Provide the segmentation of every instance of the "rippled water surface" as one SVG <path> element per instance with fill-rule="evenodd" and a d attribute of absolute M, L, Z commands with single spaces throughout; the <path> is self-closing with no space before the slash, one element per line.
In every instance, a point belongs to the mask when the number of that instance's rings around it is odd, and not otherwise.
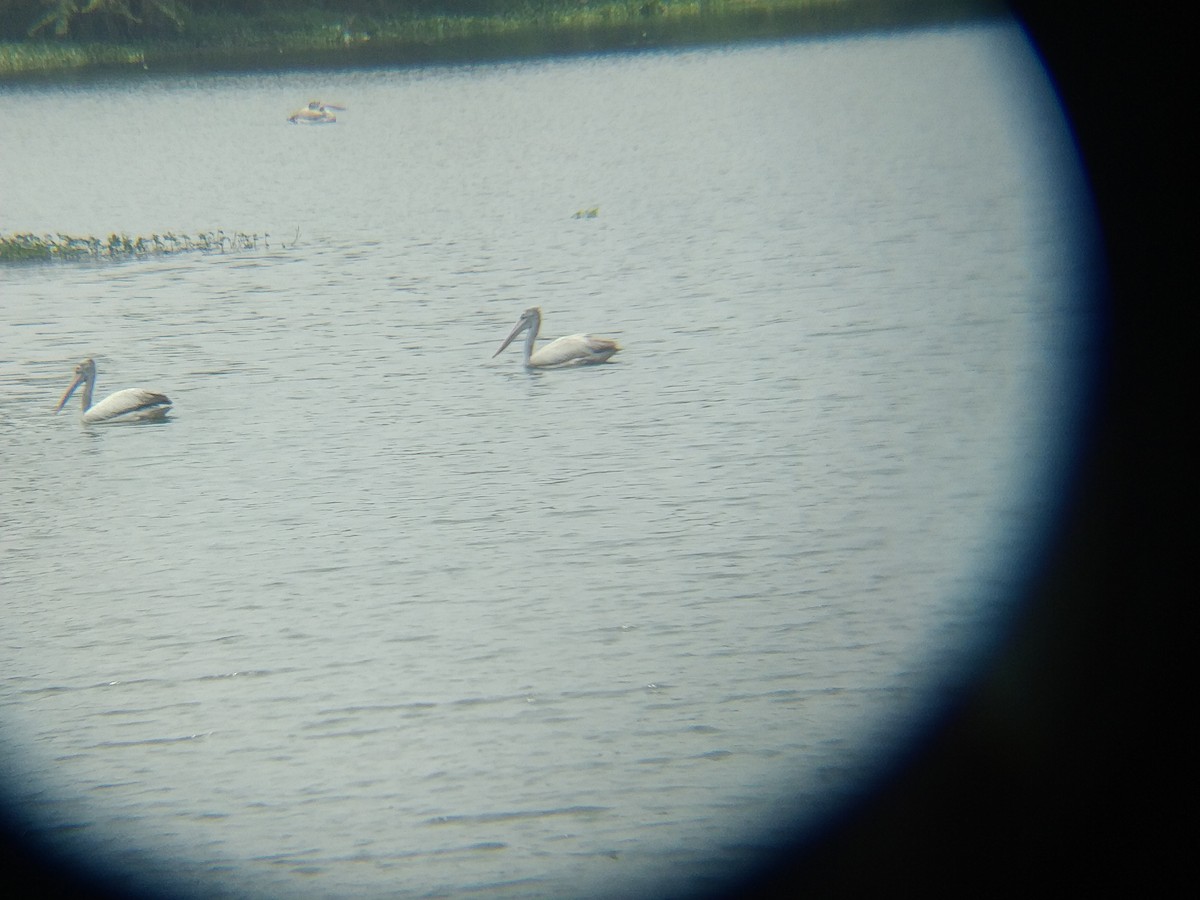
<path fill-rule="evenodd" d="M 115 80 L 75 87 L 8 87 L 0 156 L 11 171 L 0 195 L 0 230 L 83 234 L 234 231 L 267 235 L 253 252 L 0 269 L 0 750 L 8 802 L 47 843 L 93 860 L 120 883 L 160 879 L 207 896 L 581 896 L 690 890 L 751 864 L 858 793 L 955 689 L 1003 628 L 1059 496 L 1090 325 L 1078 176 L 1049 86 L 1018 29 L 994 26 L 888 36 L 496 65 Z M 100 395 L 134 385 L 165 391 L 176 405 L 168 425 L 91 428 L 52 408 L 81 357 L 97 359 Z M 622 342 L 612 363 L 573 371 L 525 372 L 516 346 L 491 359 L 520 312 L 541 305 L 546 337 L 587 330 Z M 312 96 L 348 107 L 334 127 L 291 127 L 285 117 Z"/>

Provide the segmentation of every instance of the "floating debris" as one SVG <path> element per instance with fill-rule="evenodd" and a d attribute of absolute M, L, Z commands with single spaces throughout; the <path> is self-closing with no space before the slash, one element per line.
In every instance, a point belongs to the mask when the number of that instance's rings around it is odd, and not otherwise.
<path fill-rule="evenodd" d="M 599 214 L 599 206 L 579 210 L 574 213 L 573 218 L 577 219 L 588 218 L 596 218 Z"/>

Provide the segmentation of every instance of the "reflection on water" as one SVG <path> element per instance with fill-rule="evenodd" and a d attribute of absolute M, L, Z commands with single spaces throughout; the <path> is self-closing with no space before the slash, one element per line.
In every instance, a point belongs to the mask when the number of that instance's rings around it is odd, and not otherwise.
<path fill-rule="evenodd" d="M 1056 505 L 1089 335 L 1076 184 L 1047 183 L 1071 168 L 1066 135 L 1030 52 L 1015 28 L 992 26 L 934 33 L 566 61 L 353 72 L 151 77 L 62 92 L 28 86 L 0 147 L 26 174 L 3 198 L 4 229 L 80 233 L 230 230 L 273 235 L 259 251 L 5 270 L 0 411 L 5 663 L 0 702 L 6 790 L 35 835 L 104 863 L 113 876 L 188 883 L 205 896 L 504 894 L 563 896 L 694 888 L 755 862 L 780 842 L 779 823 L 807 828 L 856 795 L 954 690 L 1009 620 L 1013 593 Z M 171 429 L 87 428 L 52 410 L 68 365 L 94 355 L 108 385 L 154 384 L 174 400 Z M 523 308 L 542 307 L 549 338 L 584 330 L 618 339 L 623 351 L 603 366 L 535 373 L 495 350 Z M 327 129 L 291 128 L 285 114 L 310 96 L 336 96 L 355 111 Z M 96 94 L 124 108 L 123 128 L 98 127 Z M 64 173 L 61 148 L 87 146 Z"/>

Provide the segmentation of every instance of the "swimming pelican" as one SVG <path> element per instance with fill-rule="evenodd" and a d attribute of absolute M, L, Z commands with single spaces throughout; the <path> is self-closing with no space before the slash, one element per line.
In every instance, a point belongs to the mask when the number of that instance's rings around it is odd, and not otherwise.
<path fill-rule="evenodd" d="M 526 367 L 546 368 L 603 363 L 621 349 L 615 341 L 586 334 L 575 334 L 559 338 L 534 351 L 534 346 L 541 324 L 541 311 L 539 307 L 533 307 L 524 311 L 513 329 L 493 356 L 497 356 L 524 330 L 528 332 L 524 348 L 524 363 Z"/>
<path fill-rule="evenodd" d="M 171 408 L 171 402 L 165 395 L 140 388 L 125 389 L 112 394 L 92 407 L 92 398 L 96 375 L 96 366 L 93 359 L 87 357 L 75 367 L 74 379 L 55 408 L 55 413 L 59 412 L 79 385 L 85 385 L 81 397 L 82 421 L 88 424 L 122 422 L 144 422 L 164 419 Z"/>
<path fill-rule="evenodd" d="M 290 116 L 288 122 L 295 124 L 299 123 L 312 124 L 330 124 L 336 122 L 336 118 L 330 110 L 344 111 L 345 107 L 323 103 L 317 100 L 313 100 L 308 103 L 307 107 L 297 111 Z"/>

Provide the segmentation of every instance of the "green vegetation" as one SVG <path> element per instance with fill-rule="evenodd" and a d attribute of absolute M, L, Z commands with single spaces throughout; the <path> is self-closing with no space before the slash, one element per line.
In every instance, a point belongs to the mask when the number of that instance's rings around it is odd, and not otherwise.
<path fill-rule="evenodd" d="M 195 235 L 157 234 L 146 237 L 112 234 L 106 238 L 72 236 L 62 234 L 50 235 L 17 234 L 0 236 L 0 262 L 12 262 L 91 259 L 104 260 L 195 252 L 209 253 L 253 250 L 258 248 L 260 239 L 266 247 L 266 236 L 249 235 L 238 232 L 230 235 L 217 231 Z"/>
<path fill-rule="evenodd" d="M 336 4 L 299 0 L 269 3 L 264 0 L 0 0 L 0 79 L 39 72 L 120 67 L 155 69 L 404 64 L 443 60 L 590 52 L 638 46 L 663 46 L 943 23 L 999 14 L 1004 8 L 1001 0 L 353 0 Z"/>

